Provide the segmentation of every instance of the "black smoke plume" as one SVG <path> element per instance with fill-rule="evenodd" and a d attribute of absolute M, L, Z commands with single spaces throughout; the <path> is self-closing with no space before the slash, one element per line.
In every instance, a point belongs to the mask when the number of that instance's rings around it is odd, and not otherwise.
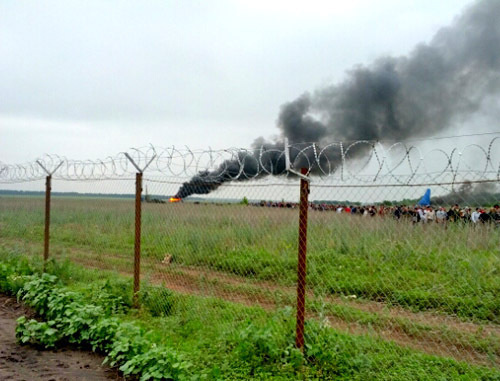
<path fill-rule="evenodd" d="M 419 44 L 407 57 L 382 57 L 369 66 L 357 66 L 349 71 L 345 80 L 341 83 L 321 88 L 312 93 L 305 93 L 295 100 L 282 105 L 277 124 L 281 131 L 279 139 L 271 143 L 259 137 L 252 145 L 254 151 L 241 151 L 236 160 L 229 160 L 214 171 L 201 172 L 180 188 L 176 196 L 183 198 L 194 193 L 205 194 L 217 189 L 222 183 L 236 179 L 241 181 L 270 173 L 279 174 L 284 173 L 284 155 L 269 154 L 265 161 L 266 171 L 259 171 L 257 160 L 263 151 L 283 150 L 285 136 L 293 146 L 315 142 L 320 146 L 334 141 L 377 140 L 404 141 L 411 137 L 432 135 L 449 127 L 458 120 L 464 119 L 478 111 L 485 102 L 500 94 L 500 0 L 482 0 L 474 3 L 448 27 L 440 29 L 429 44 Z M 341 158 L 333 153 L 322 157 L 330 167 L 335 167 Z M 364 151 L 361 145 L 350 151 L 350 157 L 362 156 Z M 319 171 L 320 164 L 312 167 L 312 173 Z M 296 158 L 296 150 L 290 154 L 292 163 Z M 242 166 L 244 171 L 237 177 Z M 314 162 L 314 157 L 310 157 L 310 163 Z M 313 156 L 312 149 L 308 154 Z"/>
<path fill-rule="evenodd" d="M 500 187 L 494 183 L 476 183 L 465 181 L 457 187 L 458 188 L 445 195 L 441 196 L 433 197 L 433 204 L 446 206 L 456 204 L 472 207 L 491 206 L 498 202 L 500 198 Z"/>

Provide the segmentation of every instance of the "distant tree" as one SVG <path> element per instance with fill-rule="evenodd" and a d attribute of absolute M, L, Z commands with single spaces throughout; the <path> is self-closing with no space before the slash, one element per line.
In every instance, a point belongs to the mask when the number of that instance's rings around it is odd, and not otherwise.
<path fill-rule="evenodd" d="M 240 204 L 244 205 L 248 205 L 249 202 L 246 196 L 245 196 L 240 203 Z"/>

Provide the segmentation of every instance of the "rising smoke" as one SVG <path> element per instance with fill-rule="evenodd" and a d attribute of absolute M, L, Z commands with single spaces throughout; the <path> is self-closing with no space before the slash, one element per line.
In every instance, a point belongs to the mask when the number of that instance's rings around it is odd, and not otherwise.
<path fill-rule="evenodd" d="M 433 198 L 433 203 L 437 205 L 452 205 L 454 204 L 467 205 L 471 207 L 488 205 L 492 205 L 496 203 L 500 197 L 500 187 L 494 183 L 474 183 L 466 181 L 457 187 L 458 188 L 443 196 L 438 196 Z"/>
<path fill-rule="evenodd" d="M 271 142 L 259 137 L 252 145 L 254 151 L 240 151 L 237 159 L 226 161 L 214 171 L 201 172 L 180 188 L 176 196 L 183 198 L 195 193 L 206 194 L 218 188 L 222 183 L 236 179 L 242 181 L 269 173 L 282 174 L 285 170 L 284 157 L 275 152 L 284 148 L 283 138 L 288 138 L 289 143 L 299 147 L 315 141 L 320 147 L 334 141 L 379 140 L 403 141 L 411 137 L 432 135 L 451 126 L 455 121 L 467 118 L 479 110 L 486 101 L 500 95 L 500 0 L 482 0 L 474 3 L 448 27 L 440 29 L 429 44 L 420 44 L 406 57 L 382 57 L 369 66 L 357 66 L 348 72 L 345 81 L 304 94 L 281 107 L 278 122 L 281 137 Z M 336 167 L 340 158 L 333 154 L 323 156 L 331 167 Z M 359 146 L 350 152 L 351 157 L 361 156 L 365 150 Z M 259 156 L 267 171 L 259 171 L 258 160 Z M 291 152 L 291 161 L 297 160 L 298 149 Z M 319 170 L 317 166 L 312 168 L 313 173 Z M 243 172 L 238 176 L 243 165 Z"/>

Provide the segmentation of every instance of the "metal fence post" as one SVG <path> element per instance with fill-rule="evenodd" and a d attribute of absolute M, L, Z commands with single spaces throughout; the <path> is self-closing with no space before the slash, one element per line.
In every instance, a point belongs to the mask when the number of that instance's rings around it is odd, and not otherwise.
<path fill-rule="evenodd" d="M 44 241 L 44 251 L 43 255 L 44 261 L 44 268 L 45 270 L 45 265 L 49 258 L 49 250 L 50 228 L 50 220 L 51 198 L 51 183 L 52 175 L 48 175 L 46 178 L 45 202 L 45 218 Z"/>
<path fill-rule="evenodd" d="M 49 258 L 49 252 L 50 230 L 50 220 L 51 198 L 51 185 L 52 175 L 60 168 L 64 161 L 61 161 L 51 172 L 43 165 L 41 161 L 37 160 L 36 162 L 47 174 L 46 179 L 45 202 L 45 216 L 44 239 L 44 248 L 43 259 L 44 257 L 43 270 L 45 271 L 46 264 Z"/>
<path fill-rule="evenodd" d="M 145 166 L 141 169 L 138 165 L 128 153 L 123 153 L 137 170 L 135 188 L 135 228 L 134 251 L 134 275 L 133 298 L 133 307 L 139 308 L 140 277 L 141 242 L 141 231 L 142 201 L 142 191 L 143 173 L 147 167 L 151 164 L 156 156 L 156 153 L 153 156 Z"/>
<path fill-rule="evenodd" d="M 135 203 L 135 230 L 134 253 L 134 278 L 133 299 L 133 303 L 134 307 L 139 308 L 139 303 L 140 279 L 141 236 L 141 214 L 142 210 L 141 206 L 142 192 L 142 172 L 138 172 L 140 173 L 136 173 L 136 180 Z"/>
<path fill-rule="evenodd" d="M 298 253 L 298 266 L 297 271 L 298 275 L 297 294 L 297 312 L 296 335 L 296 347 L 303 350 L 304 346 L 305 304 L 306 276 L 307 233 L 308 211 L 309 182 L 305 177 L 307 173 L 307 169 L 302 167 L 301 174 L 305 176 L 301 177 L 300 184 L 299 230 Z"/>

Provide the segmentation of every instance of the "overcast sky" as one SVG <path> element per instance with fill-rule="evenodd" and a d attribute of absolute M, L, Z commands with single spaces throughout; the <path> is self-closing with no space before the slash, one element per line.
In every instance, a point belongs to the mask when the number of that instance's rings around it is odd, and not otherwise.
<path fill-rule="evenodd" d="M 161 146 L 188 146 L 196 148 L 248 147 L 257 136 L 270 137 L 278 133 L 276 121 L 281 105 L 308 91 L 343 80 L 347 70 L 358 64 L 369 64 L 382 55 L 405 55 L 420 42 L 428 42 L 440 27 L 448 25 L 471 0 L 436 0 L 266 1 L 43 1 L 2 0 L 0 6 L 0 162 L 12 163 L 29 161 L 46 153 L 55 153 L 77 159 L 104 157 L 132 147 L 144 146 L 150 143 Z"/>

